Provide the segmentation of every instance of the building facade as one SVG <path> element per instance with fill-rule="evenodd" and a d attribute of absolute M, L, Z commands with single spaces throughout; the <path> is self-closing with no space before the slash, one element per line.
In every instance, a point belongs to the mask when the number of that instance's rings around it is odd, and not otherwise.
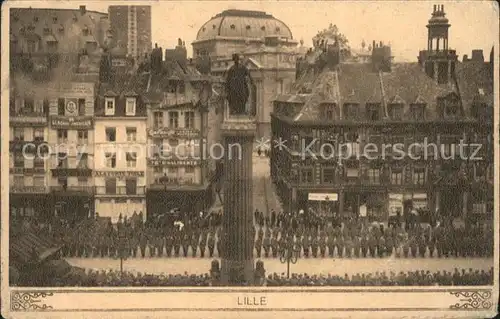
<path fill-rule="evenodd" d="M 110 73 L 109 80 L 101 81 L 96 109 L 95 126 L 95 141 L 94 145 L 95 159 L 94 179 L 95 191 L 95 211 L 102 217 L 109 217 L 113 223 L 117 222 L 120 216 L 127 217 L 142 213 L 143 218 L 146 219 L 146 148 L 147 144 L 146 129 L 146 110 L 144 102 L 136 90 L 140 92 L 141 86 L 136 84 L 138 75 L 128 73 L 126 68 L 122 67 L 120 61 L 124 56 L 109 56 L 114 61 L 108 70 L 102 70 L 103 73 Z"/>
<path fill-rule="evenodd" d="M 135 58 L 151 52 L 152 48 L 151 25 L 151 6 L 109 6 L 109 18 L 112 32 L 114 37 L 115 45 L 126 50 L 127 54 Z"/>
<path fill-rule="evenodd" d="M 162 214 L 176 207 L 187 212 L 194 212 L 208 209 L 214 200 L 213 179 L 216 161 L 203 151 L 219 137 L 217 118 L 222 119 L 222 112 L 218 112 L 215 106 L 218 100 L 212 97 L 213 93 L 211 78 L 200 74 L 193 65 L 188 62 L 184 49 L 179 45 L 175 54 L 168 49 L 164 60 L 161 49 L 155 49 L 151 57 L 151 70 L 147 88 L 144 92 L 144 100 L 147 108 L 148 162 L 147 178 L 148 182 L 147 196 L 148 208 L 148 215 L 153 216 Z"/>
<path fill-rule="evenodd" d="M 298 42 L 293 38 L 291 30 L 283 22 L 264 12 L 239 10 L 226 10 L 206 22 L 198 32 L 196 40 L 192 43 L 193 49 L 193 59 L 201 61 L 209 61 L 210 67 L 206 69 L 216 76 L 223 76 L 233 63 L 232 54 L 236 53 L 242 55 L 254 81 L 254 86 L 250 88 L 251 92 L 249 106 L 256 114 L 258 137 L 269 136 L 270 132 L 270 114 L 272 110 L 272 100 L 276 95 L 288 92 L 295 78 L 296 59 L 298 51 L 297 46 Z"/>
<path fill-rule="evenodd" d="M 49 179 L 49 186 L 52 193 L 55 215 L 70 219 L 82 219 L 90 215 L 93 211 L 93 174 L 94 152 L 93 148 L 94 134 L 94 118 L 95 84 L 91 82 L 69 82 L 55 87 L 49 102 L 49 119 L 48 142 L 50 153 L 49 165 L 51 173 Z"/>
<path fill-rule="evenodd" d="M 85 10 L 85 5 L 76 10 L 44 9 L 23 8 L 10 10 L 10 75 L 11 79 L 10 102 L 11 148 L 10 206 L 12 215 L 44 216 L 48 218 L 59 216 L 74 220 L 90 214 L 93 208 L 92 192 L 93 138 L 94 86 L 98 79 L 99 62 L 102 48 L 107 44 L 110 36 L 107 21 L 107 14 Z"/>
<path fill-rule="evenodd" d="M 448 24 L 443 7 L 437 6 L 429 22 L 429 47 L 420 52 L 418 63 L 393 63 L 389 47 L 374 42 L 369 63 L 343 63 L 340 58 L 339 48 L 332 45 L 318 55 L 317 60 L 298 77 L 296 93 L 279 97 L 275 100 L 272 121 L 273 139 L 286 141 L 284 147 L 272 149 L 271 174 L 283 203 L 289 203 L 289 210 L 305 209 L 309 207 L 342 215 L 367 216 L 372 220 L 386 221 L 390 215 L 405 214 L 418 207 L 445 216 L 469 221 L 484 217 L 491 219 L 493 210 L 493 62 L 475 61 L 458 62 L 455 50 L 448 49 Z M 433 28 L 439 29 L 445 46 L 431 46 L 437 31 Z M 461 144 L 480 144 L 479 153 L 474 156 L 472 147 L 463 147 L 463 152 L 458 151 Z"/>

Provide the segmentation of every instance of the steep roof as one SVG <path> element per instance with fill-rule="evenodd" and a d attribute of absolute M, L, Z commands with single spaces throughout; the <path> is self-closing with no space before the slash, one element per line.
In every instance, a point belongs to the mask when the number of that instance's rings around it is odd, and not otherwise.
<path fill-rule="evenodd" d="M 66 9 L 49 9 L 27 8 L 10 8 L 10 34 L 15 36 L 18 41 L 23 38 L 28 38 L 36 36 L 40 37 L 43 41 L 40 49 L 44 51 L 47 40 L 58 42 L 58 52 L 76 52 L 80 49 L 84 48 L 86 42 L 95 42 L 102 44 L 109 27 L 104 21 L 108 17 L 107 13 L 103 13 L 94 11 L 86 11 Z M 88 29 L 88 35 L 83 36 L 83 29 Z M 45 37 L 50 35 L 52 37 Z"/>
<path fill-rule="evenodd" d="M 308 94 L 300 115 L 295 117 L 295 121 L 319 121 L 324 120 L 321 110 L 321 104 L 326 102 L 340 104 L 359 104 L 359 111 L 358 116 L 362 119 L 365 112 L 365 105 L 370 103 L 384 105 L 401 103 L 407 106 L 411 104 L 426 103 L 426 120 L 431 120 L 437 117 L 437 98 L 456 91 L 453 84 L 439 85 L 434 80 L 427 76 L 418 63 L 393 63 L 391 72 L 378 73 L 373 71 L 370 63 L 343 63 L 335 70 L 324 69 L 318 74 L 314 72 L 312 66 L 298 81 L 296 87 L 297 93 L 306 88 L 312 91 Z M 404 120 L 410 115 L 406 107 Z"/>
<path fill-rule="evenodd" d="M 493 72 L 493 67 L 490 63 L 469 61 L 464 63 L 457 63 L 456 68 L 456 79 L 462 100 L 463 104 L 470 110 L 474 101 L 479 101 L 484 103 L 493 109 L 494 101 Z"/>

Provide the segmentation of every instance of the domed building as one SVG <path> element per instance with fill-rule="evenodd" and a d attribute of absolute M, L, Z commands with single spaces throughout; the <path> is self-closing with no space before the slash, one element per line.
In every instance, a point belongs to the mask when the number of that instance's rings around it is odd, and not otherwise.
<path fill-rule="evenodd" d="M 226 10 L 213 17 L 203 25 L 198 32 L 196 39 L 193 43 L 193 59 L 210 58 L 210 71 L 212 75 L 223 76 L 226 70 L 232 66 L 232 54 L 239 53 L 244 57 L 245 64 L 249 69 L 255 84 L 251 91 L 248 108 L 255 110 L 257 123 L 258 137 L 269 136 L 270 132 L 270 126 L 271 100 L 276 96 L 289 91 L 295 78 L 295 60 L 299 56 L 297 48 L 298 41 L 294 39 L 291 29 L 282 21 L 265 12 L 241 10 Z"/>

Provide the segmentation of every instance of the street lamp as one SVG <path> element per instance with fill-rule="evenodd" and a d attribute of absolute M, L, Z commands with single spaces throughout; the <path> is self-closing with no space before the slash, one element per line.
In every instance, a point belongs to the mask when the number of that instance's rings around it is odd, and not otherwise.
<path fill-rule="evenodd" d="M 125 244 L 126 237 L 123 231 L 119 231 L 118 238 L 119 236 L 118 256 L 114 258 L 116 259 L 120 259 L 120 277 L 123 277 L 123 263 L 128 257 L 128 253 L 126 253 L 126 248 L 127 248 Z"/>
<path fill-rule="evenodd" d="M 281 250 L 280 255 L 280 262 L 284 264 L 285 263 L 287 263 L 287 278 L 290 278 L 290 263 L 295 264 L 297 263 L 298 257 L 300 252 L 300 248 L 296 243 L 292 242 L 288 242 L 286 246 Z"/>

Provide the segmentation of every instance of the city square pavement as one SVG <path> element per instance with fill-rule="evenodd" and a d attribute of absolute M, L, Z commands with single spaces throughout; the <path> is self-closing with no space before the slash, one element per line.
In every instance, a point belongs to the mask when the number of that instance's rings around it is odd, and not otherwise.
<path fill-rule="evenodd" d="M 300 258 L 296 264 L 290 264 L 290 273 L 324 274 L 351 275 L 358 273 L 393 272 L 420 270 L 439 271 L 452 271 L 456 268 L 488 270 L 494 265 L 492 258 L 418 258 L 360 258 L 356 259 L 342 258 Z M 132 258 L 123 261 L 123 269 L 134 273 L 163 274 L 177 274 L 186 272 L 190 274 L 199 274 L 209 272 L 212 258 L 186 258 L 182 257 L 176 258 L 156 257 L 154 258 Z M 101 270 L 120 270 L 120 259 L 104 258 L 66 258 L 71 265 L 88 269 Z M 282 264 L 278 258 L 263 258 L 266 273 L 286 273 L 286 264 Z"/>
<path fill-rule="evenodd" d="M 383 258 L 300 258 L 296 264 L 291 264 L 290 272 L 295 273 L 352 275 L 358 273 L 373 273 L 379 271 L 394 272 L 418 270 L 441 271 L 452 271 L 456 268 L 468 268 L 489 270 L 493 265 L 493 258 L 402 258 L 388 257 Z M 208 272 L 212 258 L 199 258 L 199 251 L 196 258 L 188 257 L 161 257 L 131 258 L 124 261 L 123 266 L 125 271 L 155 274 L 176 274 L 185 272 L 198 274 Z M 254 209 L 262 210 L 265 214 L 271 210 L 280 211 L 282 208 L 271 181 L 269 169 L 269 159 L 263 156 L 258 157 L 256 153 L 253 157 L 253 201 Z M 111 258 L 67 258 L 66 260 L 72 265 L 84 268 L 98 270 L 107 269 L 120 270 L 120 260 Z M 286 273 L 286 264 L 282 264 L 278 258 L 263 258 L 267 273 Z M 222 208 L 219 199 L 211 210 L 217 210 Z M 149 249 L 146 249 L 146 255 L 149 256 Z M 214 259 L 219 259 L 216 252 Z M 191 249 L 188 255 L 191 256 Z"/>

